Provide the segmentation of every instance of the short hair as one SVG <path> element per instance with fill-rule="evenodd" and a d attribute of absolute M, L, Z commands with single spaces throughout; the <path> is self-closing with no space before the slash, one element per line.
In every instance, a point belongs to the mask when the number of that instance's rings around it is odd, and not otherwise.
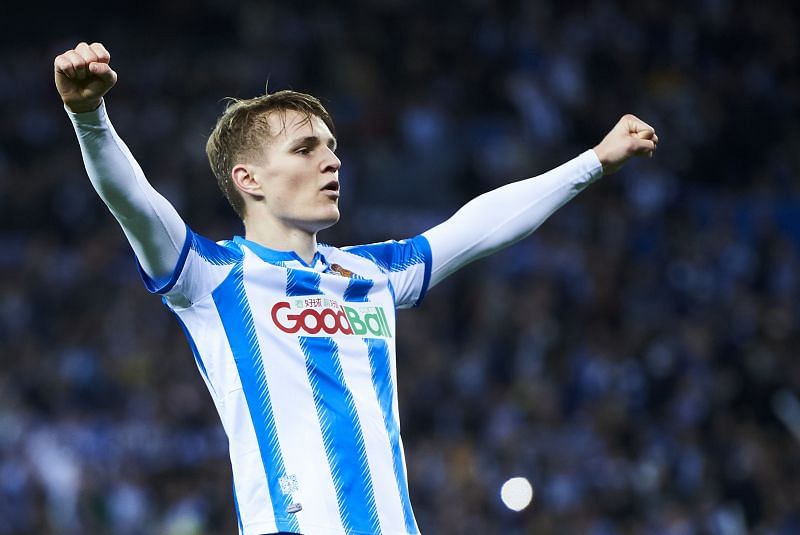
<path fill-rule="evenodd" d="M 227 107 L 217 122 L 206 144 L 206 152 L 210 165 L 222 192 L 234 210 L 242 220 L 245 216 L 245 200 L 232 181 L 232 170 L 242 159 L 263 150 L 265 143 L 280 132 L 272 132 L 269 126 L 268 117 L 273 112 L 284 114 L 288 109 L 302 113 L 309 122 L 314 115 L 320 118 L 335 136 L 335 130 L 332 118 L 320 101 L 314 96 L 290 90 L 284 90 L 273 93 L 269 93 L 248 99 L 241 99 L 230 98 Z"/>

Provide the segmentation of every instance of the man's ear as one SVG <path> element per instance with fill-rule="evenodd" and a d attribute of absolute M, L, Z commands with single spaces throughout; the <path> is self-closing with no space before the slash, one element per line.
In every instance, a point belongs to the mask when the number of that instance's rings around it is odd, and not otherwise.
<path fill-rule="evenodd" d="M 254 170 L 249 166 L 245 164 L 236 164 L 231 171 L 231 177 L 232 181 L 238 190 L 244 194 L 248 194 L 252 196 L 260 198 L 264 195 L 258 178 L 254 176 Z"/>

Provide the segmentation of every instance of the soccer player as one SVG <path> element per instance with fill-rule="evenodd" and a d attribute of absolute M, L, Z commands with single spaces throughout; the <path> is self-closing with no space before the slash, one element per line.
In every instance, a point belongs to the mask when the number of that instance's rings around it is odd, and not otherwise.
<path fill-rule="evenodd" d="M 507 185 L 473 199 L 448 220 L 411 239 L 339 248 L 317 243 L 316 234 L 339 220 L 339 166 L 332 118 L 316 98 L 296 92 L 282 91 L 232 103 L 219 119 L 207 143 L 207 155 L 221 189 L 244 223 L 245 235 L 216 243 L 193 232 L 166 199 L 154 190 L 109 121 L 102 97 L 117 81 L 108 52 L 100 43 L 82 43 L 55 58 L 55 83 L 76 130 L 89 179 L 122 228 L 135 253 L 146 289 L 159 295 L 180 321 L 228 437 L 240 534 L 259 535 L 280 532 L 314 534 L 418 534 L 410 502 L 398 415 L 395 360 L 395 309 L 418 305 L 430 288 L 467 263 L 513 243 L 532 233 L 547 217 L 593 181 L 618 169 L 631 156 L 652 155 L 659 141 L 653 128 L 632 115 L 625 115 L 596 147 L 540 176 Z"/>

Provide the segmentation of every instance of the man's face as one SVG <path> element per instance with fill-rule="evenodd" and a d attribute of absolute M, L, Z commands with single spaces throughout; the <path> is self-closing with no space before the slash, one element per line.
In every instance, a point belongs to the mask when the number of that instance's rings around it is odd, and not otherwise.
<path fill-rule="evenodd" d="M 271 113 L 268 118 L 270 131 L 275 133 L 265 144 L 263 155 L 252 165 L 253 175 L 259 182 L 264 193 L 268 217 L 274 218 L 274 222 L 289 229 L 297 228 L 307 232 L 315 232 L 331 226 L 337 222 L 340 216 L 338 207 L 339 191 L 338 171 L 341 163 L 335 154 L 336 141 L 329 129 L 319 117 L 311 116 L 310 122 L 303 114 L 293 110 L 285 110 L 285 117 L 280 113 Z"/>

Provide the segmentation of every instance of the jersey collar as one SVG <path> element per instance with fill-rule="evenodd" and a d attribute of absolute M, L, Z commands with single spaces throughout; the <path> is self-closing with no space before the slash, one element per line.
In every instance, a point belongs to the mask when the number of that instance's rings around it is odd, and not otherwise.
<path fill-rule="evenodd" d="M 241 236 L 234 236 L 233 241 L 241 246 L 242 245 L 247 247 L 260 258 L 267 262 L 275 264 L 284 264 L 288 262 L 298 262 L 301 266 L 322 271 L 326 270 L 328 264 L 324 257 L 317 250 L 310 264 L 306 263 L 295 251 L 284 251 L 272 249 L 252 241 L 248 240 Z"/>

